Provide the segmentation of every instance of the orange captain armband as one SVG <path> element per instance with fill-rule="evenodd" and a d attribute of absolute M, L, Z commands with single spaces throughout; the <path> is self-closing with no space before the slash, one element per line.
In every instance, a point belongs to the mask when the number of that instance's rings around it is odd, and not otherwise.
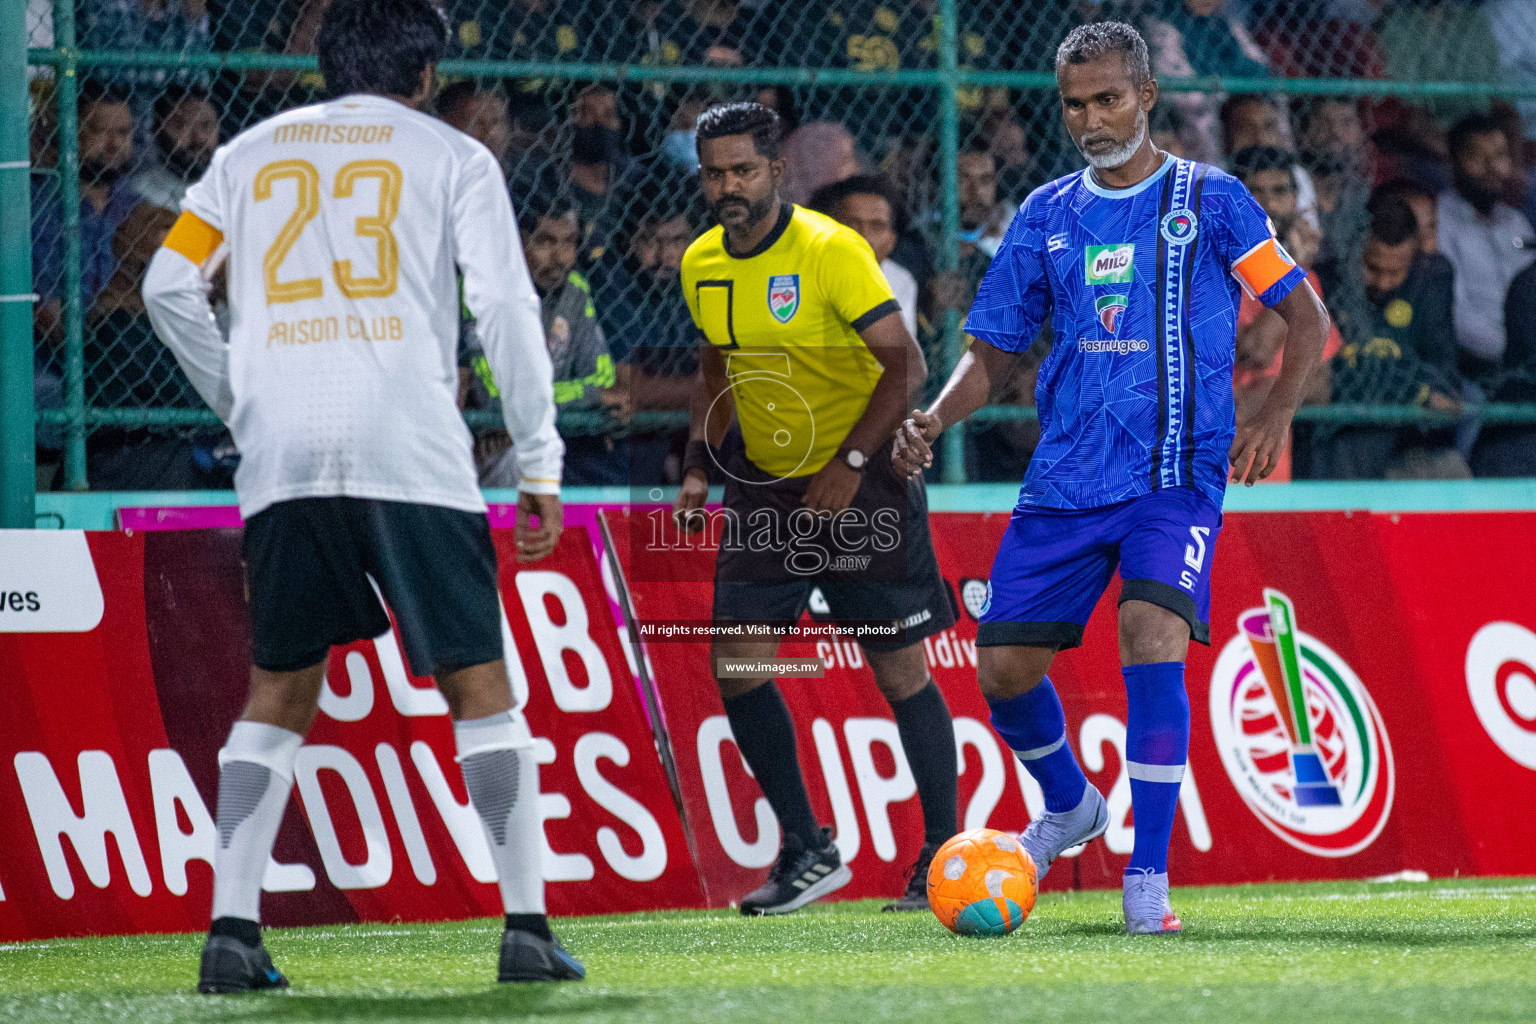
<path fill-rule="evenodd" d="M 1270 237 L 1249 250 L 1235 261 L 1231 271 L 1249 297 L 1256 299 L 1296 267 L 1296 263 L 1274 237 Z"/>
<path fill-rule="evenodd" d="M 223 241 L 223 233 L 191 212 L 183 212 L 168 233 L 162 246 L 179 253 L 199 267 L 216 251 Z"/>

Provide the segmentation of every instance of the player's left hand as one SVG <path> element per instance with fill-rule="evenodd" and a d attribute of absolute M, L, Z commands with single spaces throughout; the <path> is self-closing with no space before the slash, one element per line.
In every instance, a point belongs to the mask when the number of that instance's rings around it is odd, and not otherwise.
<path fill-rule="evenodd" d="M 848 466 L 840 457 L 836 456 L 814 475 L 801 503 L 815 512 L 835 513 L 849 507 L 862 481 L 862 474 Z"/>
<path fill-rule="evenodd" d="M 519 562 L 532 562 L 544 558 L 554 550 L 563 528 L 563 509 L 558 495 L 519 492 L 518 496 L 514 535 L 517 548 Z M 533 516 L 538 516 L 539 523 L 536 528 L 532 523 Z"/>
<path fill-rule="evenodd" d="M 1268 477 L 1276 469 L 1288 439 L 1294 410 L 1266 402 L 1251 418 L 1238 426 L 1229 454 L 1231 465 L 1231 480 L 1251 486 Z"/>

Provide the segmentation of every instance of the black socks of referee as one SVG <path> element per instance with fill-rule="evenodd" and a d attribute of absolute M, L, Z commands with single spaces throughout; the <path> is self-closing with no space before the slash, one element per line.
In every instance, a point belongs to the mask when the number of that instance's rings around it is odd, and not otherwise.
<path fill-rule="evenodd" d="M 809 849 L 821 848 L 820 828 L 809 802 L 798 762 L 794 726 L 776 682 L 770 681 L 739 697 L 724 698 L 723 702 L 736 744 L 786 835 L 795 835 Z"/>
<path fill-rule="evenodd" d="M 809 849 L 820 846 L 820 829 L 809 802 L 797 757 L 794 726 L 777 685 L 771 681 L 742 696 L 723 700 L 736 743 L 785 833 L 797 836 Z M 957 832 L 957 753 L 950 711 L 936 684 L 932 680 L 912 697 L 891 703 L 903 749 L 914 776 L 924 820 L 925 842 L 943 842 Z"/>
<path fill-rule="evenodd" d="M 909 698 L 891 703 L 903 749 L 914 776 L 924 820 L 925 843 L 942 843 L 957 832 L 957 751 L 951 715 L 941 692 L 930 677 L 927 685 Z"/>

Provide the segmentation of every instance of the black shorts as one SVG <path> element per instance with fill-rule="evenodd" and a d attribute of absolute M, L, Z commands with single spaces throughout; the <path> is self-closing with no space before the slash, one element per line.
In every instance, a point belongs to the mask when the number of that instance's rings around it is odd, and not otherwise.
<path fill-rule="evenodd" d="M 901 632 L 893 641 L 861 640 L 863 647 L 876 651 L 899 650 L 956 624 L 958 614 L 952 590 L 940 574 L 930 535 L 924 483 L 900 477 L 892 465 L 888 443 L 871 456 L 858 491 L 844 515 L 816 518 L 801 502 L 813 476 L 776 479 L 758 469 L 738 450 L 727 459 L 723 505 L 733 524 L 722 531 L 715 567 L 713 621 L 794 624 L 806 610 L 813 590 L 819 589 L 827 604 L 827 620 L 897 624 Z"/>
<path fill-rule="evenodd" d="M 264 510 L 246 522 L 243 541 L 253 665 L 272 672 L 294 671 L 324 661 L 331 647 L 382 635 L 391 625 L 374 588 L 375 583 L 399 622 L 402 643 L 414 675 L 430 676 L 504 658 L 497 584 L 497 562 L 486 515 L 436 506 L 344 497 L 285 500 Z"/>

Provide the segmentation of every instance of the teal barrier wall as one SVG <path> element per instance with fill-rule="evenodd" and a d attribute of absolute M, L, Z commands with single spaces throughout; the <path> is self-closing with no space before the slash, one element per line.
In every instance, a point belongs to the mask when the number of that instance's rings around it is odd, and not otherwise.
<path fill-rule="evenodd" d="M 1326 510 L 1363 510 L 1383 512 L 1445 511 L 1536 510 L 1536 479 L 1466 481 L 1451 483 L 1434 481 L 1308 482 L 1229 489 L 1224 507 L 1227 512 Z M 49 492 L 36 495 L 38 528 L 114 529 L 116 512 L 119 507 L 218 505 L 236 504 L 232 491 L 174 492 Z M 933 485 L 928 490 L 930 507 L 935 511 L 1006 511 L 1013 507 L 1019 489 L 1007 484 Z M 631 499 L 630 489 L 621 487 L 601 488 L 570 487 L 563 492 L 566 502 L 622 505 Z M 486 499 L 492 503 L 516 501 L 515 490 L 486 490 Z M 672 490 L 663 491 L 660 499 L 671 500 Z M 719 501 L 718 489 L 712 499 Z"/>

